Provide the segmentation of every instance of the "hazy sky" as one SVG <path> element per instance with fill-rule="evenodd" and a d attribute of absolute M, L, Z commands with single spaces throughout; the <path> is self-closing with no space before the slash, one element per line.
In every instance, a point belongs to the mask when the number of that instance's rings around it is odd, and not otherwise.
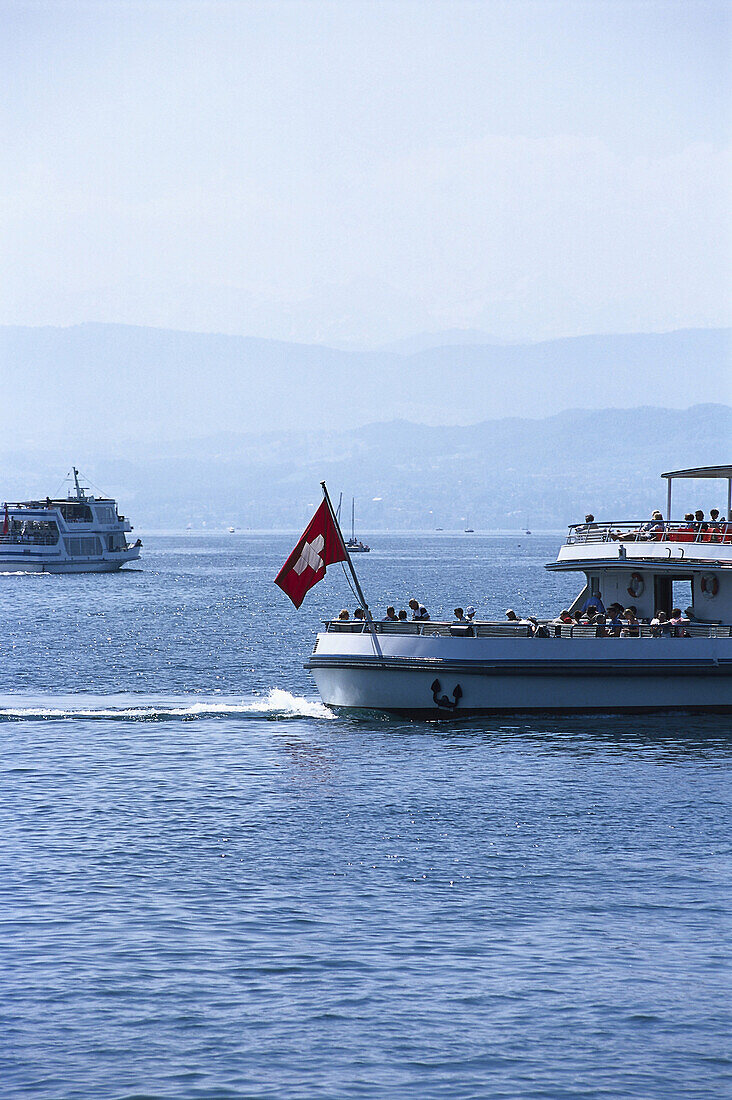
<path fill-rule="evenodd" d="M 33 325 L 109 321 L 297 339 L 373 344 L 423 331 L 470 327 L 506 339 L 729 324 L 730 290 L 730 3 L 701 0 L 533 0 L 467 2 L 323 0 L 248 2 L 0 0 L 1 152 L 0 323 Z"/>

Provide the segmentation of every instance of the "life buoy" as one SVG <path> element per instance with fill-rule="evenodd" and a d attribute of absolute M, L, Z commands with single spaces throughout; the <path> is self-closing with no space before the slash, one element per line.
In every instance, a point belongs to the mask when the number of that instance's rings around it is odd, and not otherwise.
<path fill-rule="evenodd" d="M 645 583 L 641 574 L 635 572 L 631 574 L 630 584 L 627 589 L 628 594 L 633 598 L 637 598 L 641 596 L 645 587 Z"/>
<path fill-rule="evenodd" d="M 719 582 L 717 576 L 711 573 L 702 575 L 700 585 L 702 594 L 709 599 L 714 598 L 717 594 L 719 590 Z"/>

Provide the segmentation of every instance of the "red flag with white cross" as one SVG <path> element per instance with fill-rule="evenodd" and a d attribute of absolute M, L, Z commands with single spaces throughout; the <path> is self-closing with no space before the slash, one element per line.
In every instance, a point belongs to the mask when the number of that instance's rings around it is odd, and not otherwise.
<path fill-rule="evenodd" d="M 342 538 L 327 502 L 323 500 L 298 543 L 275 579 L 275 583 L 284 591 L 292 601 L 296 608 L 300 607 L 307 592 L 325 576 L 327 565 L 349 559 Z"/>

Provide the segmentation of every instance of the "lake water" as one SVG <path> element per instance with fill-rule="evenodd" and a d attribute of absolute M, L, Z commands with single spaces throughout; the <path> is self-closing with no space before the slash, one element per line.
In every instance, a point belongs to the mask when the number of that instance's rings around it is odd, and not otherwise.
<path fill-rule="evenodd" d="M 721 716 L 493 718 L 451 726 L 333 717 L 319 702 L 304 664 L 320 618 L 355 604 L 337 565 L 297 613 L 271 581 L 295 542 L 293 535 L 148 537 L 141 569 L 109 576 L 0 576 L 1 873 L 0 878 L 0 1097 L 49 1100 L 147 1098 L 637 1098 L 700 1098 L 730 1095 L 730 723 Z M 505 608 L 554 614 L 574 596 L 577 581 L 540 568 L 556 555 L 557 537 L 374 536 L 375 552 L 355 559 L 365 591 L 376 610 L 418 596 L 436 615 L 474 602 L 481 617 L 502 616 Z"/>

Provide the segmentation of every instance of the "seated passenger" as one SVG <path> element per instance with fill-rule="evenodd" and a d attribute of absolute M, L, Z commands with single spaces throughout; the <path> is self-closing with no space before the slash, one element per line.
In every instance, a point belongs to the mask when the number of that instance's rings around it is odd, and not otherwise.
<path fill-rule="evenodd" d="M 535 617 L 531 616 L 529 619 L 529 626 L 528 628 L 530 636 L 537 638 L 547 638 L 552 637 L 547 625 L 539 623 Z"/>
<path fill-rule="evenodd" d="M 718 542 L 722 541 L 722 535 L 723 525 L 719 518 L 719 510 L 715 508 L 710 510 L 710 521 L 709 525 L 710 537 L 710 541 L 714 542 Z"/>
<path fill-rule="evenodd" d="M 389 606 L 386 610 L 384 621 L 393 622 L 397 622 L 399 621 L 393 606 Z"/>
<path fill-rule="evenodd" d="M 586 538 L 590 532 L 599 530 L 593 514 L 589 513 L 585 515 L 585 520 L 584 524 L 578 524 L 575 530 L 576 534 L 584 536 Z"/>
<path fill-rule="evenodd" d="M 407 611 L 404 609 L 400 609 L 397 617 L 400 622 L 406 621 L 408 617 Z"/>
<path fill-rule="evenodd" d="M 596 628 L 596 637 L 604 637 L 608 636 L 608 632 L 606 624 L 606 616 L 602 614 L 597 614 L 594 618 L 594 624 Z"/>
<path fill-rule="evenodd" d="M 562 627 L 571 628 L 574 622 L 568 610 L 564 608 L 557 617 L 552 620 L 550 625 L 554 627 L 553 631 L 554 637 L 558 638 L 562 636 Z M 567 632 L 565 629 L 565 636 Z M 571 635 L 571 630 L 569 632 Z"/>
<path fill-rule="evenodd" d="M 660 632 L 662 637 L 672 637 L 676 636 L 676 631 L 674 626 L 670 623 L 668 615 L 664 612 L 661 612 L 659 616 Z"/>
<path fill-rule="evenodd" d="M 694 521 L 694 517 L 692 513 L 686 513 L 684 517 L 684 524 L 672 532 L 669 536 L 670 541 L 688 542 L 693 541 L 695 534 Z"/>
<path fill-rule="evenodd" d="M 472 622 L 475 616 L 476 612 L 474 607 L 471 605 L 467 607 L 465 612 L 467 620 L 470 622 Z"/>
<path fill-rule="evenodd" d="M 347 609 L 342 609 L 338 616 L 338 621 L 342 621 L 349 620 L 349 613 Z"/>
<path fill-rule="evenodd" d="M 684 630 L 684 624 L 687 620 L 683 618 L 681 610 L 677 608 L 672 609 L 669 621 L 673 629 L 673 636 L 678 637 L 689 637 L 688 631 Z"/>
<path fill-rule="evenodd" d="M 412 621 L 428 620 L 429 616 L 424 605 L 421 605 L 415 598 L 411 598 L 408 605 L 412 612 Z"/>
<path fill-rule="evenodd" d="M 526 618 L 519 618 L 513 609 L 508 609 L 505 614 L 508 622 L 516 625 L 520 624 L 529 626 L 530 620 Z"/>
<path fill-rule="evenodd" d="M 464 608 L 458 607 L 454 609 L 454 619 L 455 623 L 462 624 L 467 624 L 468 621 L 465 617 L 463 609 Z"/>
<path fill-rule="evenodd" d="M 615 608 L 612 612 L 608 625 L 608 629 L 610 636 L 619 637 L 624 626 L 622 615 L 622 608 L 617 604 Z"/>
<path fill-rule="evenodd" d="M 353 616 L 354 620 L 365 621 L 365 613 L 363 608 L 359 607 L 354 610 Z"/>
<path fill-rule="evenodd" d="M 652 636 L 655 637 L 668 637 L 673 635 L 675 627 L 669 621 L 667 614 L 663 610 L 658 610 L 650 623 Z"/>
<path fill-rule="evenodd" d="M 638 535 L 639 539 L 644 540 L 657 540 L 663 537 L 663 519 L 662 514 L 659 510 L 654 510 L 651 521 L 642 525 Z"/>
<path fill-rule="evenodd" d="M 621 636 L 639 637 L 641 632 L 640 629 L 640 623 L 637 617 L 636 611 L 634 607 L 630 607 L 625 609 L 623 616 L 624 622 L 624 627 L 621 631 Z"/>
<path fill-rule="evenodd" d="M 655 510 L 652 514 L 652 522 L 649 527 L 648 538 L 658 541 L 662 540 L 664 536 L 665 527 L 662 514 L 659 510 Z"/>

